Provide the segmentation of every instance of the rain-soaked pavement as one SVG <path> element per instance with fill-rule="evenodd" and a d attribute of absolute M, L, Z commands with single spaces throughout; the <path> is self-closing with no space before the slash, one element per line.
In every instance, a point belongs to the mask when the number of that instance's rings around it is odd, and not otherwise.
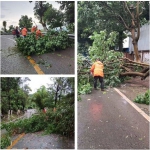
<path fill-rule="evenodd" d="M 149 122 L 136 110 L 125 100 L 113 89 L 109 89 L 108 91 L 104 92 L 97 90 L 93 90 L 92 94 L 86 95 L 81 95 L 82 101 L 78 101 L 78 149 L 149 149 Z"/>
<path fill-rule="evenodd" d="M 25 134 L 25 136 L 21 138 L 17 144 L 12 147 L 12 149 L 74 149 L 74 139 L 72 138 L 66 137 L 58 134 L 54 134 L 44 135 L 43 132 L 38 132 L 34 133 L 29 133 Z M 17 135 L 13 137 L 12 140 L 16 140 L 14 139 L 18 136 Z"/>
<path fill-rule="evenodd" d="M 1 74 L 37 74 L 33 66 L 26 57 L 16 50 L 15 44 L 16 44 L 14 39 L 12 35 L 1 35 Z M 41 55 L 35 56 L 31 56 L 32 58 L 44 73 L 45 74 L 74 74 L 74 48 L 69 48 L 65 50 L 60 50 L 56 52 L 48 53 Z"/>
<path fill-rule="evenodd" d="M 11 137 L 11 141 L 15 143 L 16 143 L 13 147 L 12 145 L 12 149 L 74 149 L 74 140 L 73 136 L 72 138 L 64 136 L 57 134 L 51 134 L 45 135 L 43 131 L 40 132 L 30 133 L 25 134 L 20 140 L 17 140 L 17 138 L 22 134 L 18 134 Z M 28 109 L 24 115 L 24 116 L 21 117 L 21 119 L 26 118 L 30 118 L 33 114 L 37 113 L 37 110 L 35 109 Z"/>

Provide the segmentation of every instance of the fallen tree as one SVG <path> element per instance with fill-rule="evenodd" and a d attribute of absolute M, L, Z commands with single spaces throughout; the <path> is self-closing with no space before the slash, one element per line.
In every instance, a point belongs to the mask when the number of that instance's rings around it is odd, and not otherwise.
<path fill-rule="evenodd" d="M 131 60 L 125 57 L 124 56 L 122 52 L 118 52 L 113 50 L 108 50 L 111 48 L 110 47 L 114 46 L 114 42 L 113 42 L 116 37 L 116 33 L 112 33 L 108 36 L 107 36 L 105 31 L 101 31 L 100 34 L 94 33 L 94 35 L 90 37 L 93 41 L 94 39 L 93 44 L 89 49 L 89 57 L 85 57 L 81 54 L 78 54 L 78 92 L 79 94 L 83 94 L 90 93 L 93 85 L 93 78 L 90 74 L 90 68 L 92 64 L 95 60 L 96 58 L 100 58 L 104 65 L 104 76 L 105 86 L 109 86 L 112 87 L 120 85 L 123 81 L 127 79 L 127 77 L 133 77 L 140 76 L 142 80 L 147 79 L 145 78 L 149 76 L 149 64 L 137 62 Z M 85 88 L 87 89 L 85 91 L 84 87 Z"/>

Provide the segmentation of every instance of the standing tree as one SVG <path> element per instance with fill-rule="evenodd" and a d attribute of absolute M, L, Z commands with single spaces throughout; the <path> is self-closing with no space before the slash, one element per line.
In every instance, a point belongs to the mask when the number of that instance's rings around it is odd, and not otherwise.
<path fill-rule="evenodd" d="M 13 24 L 12 26 L 11 24 L 9 27 L 9 32 L 11 32 L 14 28 Z"/>
<path fill-rule="evenodd" d="M 4 21 L 3 22 L 4 31 L 6 32 L 6 27 L 7 23 L 8 22 Z"/>
<path fill-rule="evenodd" d="M 46 12 L 45 11 L 44 17 L 48 25 L 50 25 L 49 28 L 54 29 L 52 28 L 60 27 L 60 29 L 61 29 L 64 23 L 64 16 L 63 12 L 62 12 L 59 10 L 53 8 L 52 5 L 51 5 Z"/>
<path fill-rule="evenodd" d="M 18 77 L 14 78 L 6 77 L 5 78 L 1 78 L 1 87 L 2 103 L 2 111 L 6 112 L 5 113 L 9 110 L 9 111 L 11 114 L 10 110 L 14 109 L 12 108 L 12 104 L 14 103 L 12 99 L 11 98 L 15 90 L 15 93 L 19 92 L 18 91 L 20 78 Z"/>
<path fill-rule="evenodd" d="M 28 16 L 26 14 L 25 16 L 21 16 L 21 19 L 19 21 L 19 25 L 21 28 L 26 27 L 28 31 L 30 28 L 31 28 L 33 23 L 32 22 L 32 18 L 28 18 Z"/>
<path fill-rule="evenodd" d="M 125 2 L 121 2 L 122 9 L 124 13 L 119 13 L 118 10 L 113 8 L 112 5 L 114 3 L 110 4 L 108 3 L 110 2 L 100 2 L 103 7 L 109 11 L 112 17 L 116 18 L 116 20 L 119 24 L 124 26 L 125 27 L 127 31 L 131 32 L 131 36 L 133 45 L 134 47 L 134 51 L 137 63 L 138 62 L 140 62 L 140 58 L 138 52 L 138 42 L 140 35 L 140 16 L 141 16 L 143 12 L 144 2 L 140 2 L 138 1 L 134 2 L 130 2 L 124 1 Z"/>
<path fill-rule="evenodd" d="M 46 29 L 47 31 L 46 22 L 46 21 L 44 17 L 45 12 L 47 11 L 50 6 L 50 4 L 45 2 L 46 1 L 35 1 L 34 13 L 35 17 L 39 20 L 39 23 L 41 23 L 45 31 Z"/>
<path fill-rule="evenodd" d="M 45 104 L 47 103 L 45 103 L 48 99 L 49 101 L 49 94 L 45 86 L 41 86 L 37 91 L 37 92 L 33 94 L 32 101 L 36 103 L 37 106 L 41 109 L 42 109 L 47 106 Z"/>
<path fill-rule="evenodd" d="M 77 5 L 79 5 L 78 9 L 79 17 L 78 21 L 79 25 L 79 32 L 81 39 L 84 37 L 88 37 L 89 34 L 95 30 L 95 31 L 107 29 L 110 32 L 115 31 L 119 32 L 119 38 L 118 36 L 119 42 L 119 46 L 121 50 L 121 45 L 123 41 L 125 31 L 131 32 L 131 36 L 133 40 L 134 52 L 136 57 L 136 61 L 139 61 L 138 49 L 137 45 L 140 34 L 140 26 L 143 21 L 143 18 L 148 16 L 148 9 L 146 6 L 148 5 L 147 2 L 131 2 L 114 1 L 110 2 L 104 1 L 97 1 L 93 2 L 81 2 Z M 146 3 L 147 5 L 144 4 Z"/>
<path fill-rule="evenodd" d="M 73 32 L 74 32 L 74 28 L 75 16 L 75 11 L 74 7 L 75 3 L 74 1 L 57 1 L 60 5 L 60 10 L 64 10 L 64 15 L 65 21 L 67 24 L 69 29 Z"/>

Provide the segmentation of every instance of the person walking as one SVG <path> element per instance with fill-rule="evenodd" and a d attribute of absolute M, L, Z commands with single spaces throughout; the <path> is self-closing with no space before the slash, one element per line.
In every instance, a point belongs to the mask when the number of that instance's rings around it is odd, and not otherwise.
<path fill-rule="evenodd" d="M 25 38 L 27 35 L 27 30 L 25 26 L 21 31 L 23 37 Z"/>
<path fill-rule="evenodd" d="M 97 89 L 97 81 L 98 79 L 101 85 L 100 87 L 102 92 L 103 90 L 104 92 L 104 80 L 103 79 L 104 75 L 103 71 L 104 67 L 103 63 L 101 62 L 99 58 L 97 58 L 96 61 L 92 66 L 90 70 L 90 71 L 94 77 L 94 89 Z"/>
<path fill-rule="evenodd" d="M 20 37 L 20 33 L 18 27 L 19 26 L 16 26 L 15 33 L 16 33 L 16 37 L 19 38 Z"/>

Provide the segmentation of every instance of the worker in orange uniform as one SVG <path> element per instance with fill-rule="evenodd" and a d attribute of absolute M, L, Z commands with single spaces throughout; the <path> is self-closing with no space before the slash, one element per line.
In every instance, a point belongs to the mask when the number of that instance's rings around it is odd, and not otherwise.
<path fill-rule="evenodd" d="M 21 31 L 23 37 L 25 38 L 27 35 L 27 30 L 25 26 Z"/>
<path fill-rule="evenodd" d="M 37 26 L 33 26 L 31 29 L 31 33 L 32 33 L 36 32 L 37 28 Z"/>
<path fill-rule="evenodd" d="M 41 30 L 37 29 L 36 34 L 36 39 L 39 39 L 37 38 L 43 36 L 41 32 Z"/>
<path fill-rule="evenodd" d="M 101 62 L 99 58 L 97 58 L 96 61 L 92 66 L 90 70 L 90 71 L 94 77 L 94 89 L 97 89 L 97 81 L 99 78 L 99 82 L 101 83 L 101 91 L 104 91 L 104 83 L 103 79 L 104 75 L 103 71 L 104 67 L 103 63 Z"/>

